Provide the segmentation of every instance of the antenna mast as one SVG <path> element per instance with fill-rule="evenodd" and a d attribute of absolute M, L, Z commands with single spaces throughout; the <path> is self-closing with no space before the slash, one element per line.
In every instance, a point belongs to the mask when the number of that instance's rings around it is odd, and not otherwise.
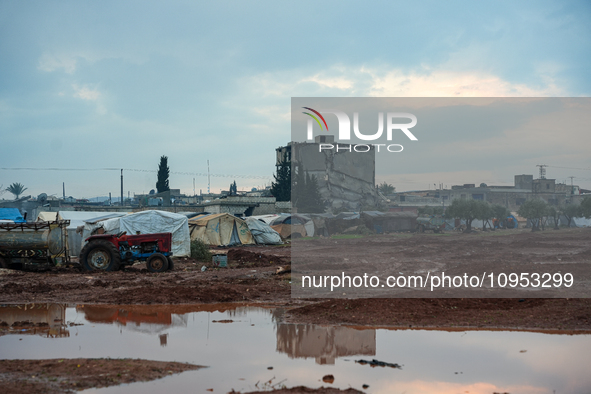
<path fill-rule="evenodd" d="M 545 167 L 549 167 L 546 165 L 535 165 L 540 168 L 539 171 L 539 175 L 540 175 L 539 179 L 546 179 L 546 171 Z"/>

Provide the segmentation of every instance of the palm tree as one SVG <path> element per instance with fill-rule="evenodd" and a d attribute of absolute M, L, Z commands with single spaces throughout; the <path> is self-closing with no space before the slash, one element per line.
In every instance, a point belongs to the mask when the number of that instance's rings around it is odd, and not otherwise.
<path fill-rule="evenodd" d="M 23 185 L 15 182 L 5 189 L 9 192 L 15 195 L 15 199 L 18 199 L 20 195 L 24 193 L 24 191 L 28 189 Z"/>

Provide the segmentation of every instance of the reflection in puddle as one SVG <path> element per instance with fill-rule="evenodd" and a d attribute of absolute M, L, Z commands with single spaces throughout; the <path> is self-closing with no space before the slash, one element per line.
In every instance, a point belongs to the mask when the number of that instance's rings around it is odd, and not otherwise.
<path fill-rule="evenodd" d="M 5 335 L 0 338 L 3 359 L 29 359 L 86 357 L 137 358 L 155 360 L 188 362 L 211 367 L 169 377 L 156 381 L 86 391 L 108 393 L 208 392 L 255 391 L 257 382 L 282 382 L 288 387 L 303 385 L 310 387 L 328 386 L 341 388 L 370 386 L 363 391 L 370 393 L 488 393 L 498 392 L 521 393 L 589 393 L 591 378 L 587 368 L 591 363 L 591 335 L 552 335 L 528 332 L 476 331 L 454 332 L 431 330 L 409 330 L 357 329 L 348 327 L 282 323 L 283 311 L 242 305 L 117 306 L 29 304 L 25 305 L 0 305 L 0 321 L 5 322 L 0 328 Z M 384 361 L 388 363 L 403 365 L 403 369 L 391 368 L 372 368 L 354 361 L 359 359 Z M 27 329 L 47 331 L 20 331 L 14 322 L 31 322 Z M 328 383 L 321 381 L 324 375 L 334 375 L 334 382 Z"/>
<path fill-rule="evenodd" d="M 277 351 L 285 353 L 291 358 L 314 358 L 317 364 L 335 364 L 336 358 L 340 357 L 358 355 L 368 355 L 372 356 L 376 354 L 376 337 L 375 330 L 365 330 L 361 331 L 346 327 L 338 326 L 323 326 L 304 324 L 277 324 Z"/>
<path fill-rule="evenodd" d="M 66 304 L 57 304 L 39 303 L 37 304 L 23 304 L 17 305 L 11 304 L 0 305 L 0 334 L 28 334 L 39 335 L 53 338 L 60 337 L 68 337 L 69 333 L 65 319 Z"/>

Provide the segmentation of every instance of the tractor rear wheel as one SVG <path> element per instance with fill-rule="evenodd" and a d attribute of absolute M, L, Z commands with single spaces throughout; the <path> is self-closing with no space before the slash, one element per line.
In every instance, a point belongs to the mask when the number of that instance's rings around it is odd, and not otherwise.
<path fill-rule="evenodd" d="M 7 269 L 11 268 L 10 267 L 10 264 L 8 260 L 4 257 L 0 256 L 0 268 Z"/>
<path fill-rule="evenodd" d="M 146 264 L 147 269 L 151 272 L 157 273 L 166 271 L 169 265 L 168 258 L 160 253 L 154 253 L 147 259 Z"/>
<path fill-rule="evenodd" d="M 121 263 L 120 254 L 116 247 L 111 242 L 102 240 L 95 240 L 97 241 L 92 241 L 86 244 L 83 248 L 80 255 L 80 262 L 83 269 L 87 271 L 117 271 Z"/>
<path fill-rule="evenodd" d="M 167 256 L 168 264 L 168 270 L 172 271 L 174 268 L 174 264 L 173 259 L 169 256 Z"/>

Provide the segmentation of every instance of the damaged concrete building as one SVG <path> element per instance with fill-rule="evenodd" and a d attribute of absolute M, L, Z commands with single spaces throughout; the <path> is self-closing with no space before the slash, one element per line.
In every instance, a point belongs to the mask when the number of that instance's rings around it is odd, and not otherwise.
<path fill-rule="evenodd" d="M 358 211 L 367 207 L 376 207 L 384 200 L 379 196 L 375 187 L 375 149 L 372 145 L 369 150 L 364 152 L 354 150 L 355 145 L 335 143 L 332 135 L 321 135 L 315 137 L 315 142 L 292 142 L 287 145 L 276 149 L 278 166 L 284 161 L 291 161 L 293 174 L 298 165 L 302 166 L 305 171 L 316 177 L 322 199 L 326 201 L 326 209 L 330 211 L 343 210 Z M 335 149 L 320 149 L 320 144 L 331 144 Z"/>

